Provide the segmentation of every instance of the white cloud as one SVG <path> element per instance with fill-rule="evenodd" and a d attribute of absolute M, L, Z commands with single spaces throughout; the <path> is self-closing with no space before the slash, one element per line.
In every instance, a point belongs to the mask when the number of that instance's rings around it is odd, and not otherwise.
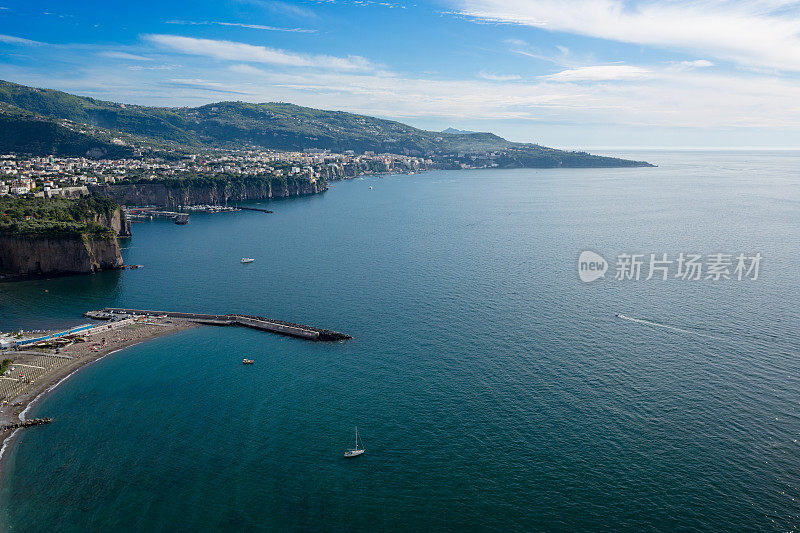
<path fill-rule="evenodd" d="M 711 68 L 713 57 L 699 54 L 695 60 L 632 65 L 620 63 L 604 65 L 581 55 L 579 50 L 552 50 L 553 54 L 570 55 L 572 63 L 549 68 L 556 73 L 537 77 L 493 70 L 492 64 L 484 64 L 465 74 L 466 79 L 455 79 L 435 73 L 391 73 L 360 58 L 311 55 L 235 42 L 151 34 L 139 48 L 122 47 L 118 49 L 157 59 L 151 62 L 132 61 L 121 70 L 115 61 L 85 61 L 86 54 L 108 53 L 108 46 L 65 45 L 30 48 L 29 53 L 70 62 L 75 68 L 53 73 L 43 61 L 3 65 L 4 78 L 36 86 L 46 86 L 112 100 L 146 104 L 177 105 L 200 104 L 234 95 L 245 101 L 288 101 L 313 107 L 338 109 L 405 120 L 440 120 L 464 124 L 460 119 L 495 121 L 514 120 L 518 124 L 549 124 L 581 131 L 583 126 L 598 125 L 613 131 L 627 127 L 668 128 L 699 128 L 711 132 L 739 130 L 743 139 L 752 131 L 800 131 L 800 84 L 795 76 L 780 77 L 751 70 Z M 176 64 L 172 72 L 158 65 L 163 61 Z M 505 43 L 521 47 L 529 45 L 521 40 Z M 151 55 L 154 46 L 163 49 Z"/>
<path fill-rule="evenodd" d="M 215 81 L 214 89 L 241 93 L 245 101 L 287 101 L 319 108 L 338 109 L 405 120 L 428 117 L 501 121 L 510 119 L 583 126 L 593 124 L 624 126 L 713 128 L 800 128 L 800 89 L 792 82 L 769 76 L 737 76 L 717 74 L 700 70 L 653 69 L 651 77 L 645 80 L 630 80 L 623 83 L 589 83 L 560 80 L 556 82 L 543 78 L 532 82 L 500 83 L 488 80 L 446 80 L 370 73 L 260 69 L 247 65 L 233 65 L 223 73 L 212 69 L 203 74 L 203 79 Z M 212 88 L 206 81 L 204 87 Z"/>
<path fill-rule="evenodd" d="M 631 127 L 664 128 L 699 128 L 709 133 L 709 140 L 721 131 L 740 131 L 739 137 L 745 139 L 755 132 L 800 132 L 800 87 L 795 80 L 748 72 L 726 72 L 708 68 L 682 69 L 671 65 L 649 66 L 651 77 L 615 82 L 553 81 L 543 77 L 506 83 L 476 78 L 462 80 L 369 71 L 282 68 L 271 65 L 260 68 L 254 63 L 232 63 L 225 68 L 202 57 L 188 58 L 179 71 L 130 70 L 100 62 L 80 63 L 73 73 L 59 77 L 34 65 L 4 66 L 4 78 L 34 86 L 44 86 L 116 101 L 175 106 L 201 104 L 235 95 L 236 99 L 254 102 L 283 101 L 319 108 L 337 109 L 404 120 L 438 120 L 461 123 L 465 120 L 494 121 L 492 129 L 503 128 L 503 120 L 514 120 L 518 124 L 548 124 L 571 129 L 579 140 L 583 128 L 597 124 L 611 132 Z"/>
<path fill-rule="evenodd" d="M 681 0 L 665 1 L 647 0 L 634 3 L 618 0 L 536 0 L 452 0 L 460 6 L 460 13 L 476 20 L 518 24 L 623 42 L 701 53 L 748 66 L 786 70 L 800 70 L 800 19 L 797 2 L 792 0 L 709 0 L 699 1 Z"/>
<path fill-rule="evenodd" d="M 167 85 L 179 87 L 184 87 L 192 89 L 212 92 L 217 93 L 231 94 L 246 95 L 247 93 L 232 87 L 228 84 L 220 82 L 198 78 L 175 78 L 167 80 Z"/>
<path fill-rule="evenodd" d="M 262 75 L 266 73 L 262 70 L 247 64 L 236 64 L 229 67 L 230 71 L 237 73 L 249 75 Z"/>
<path fill-rule="evenodd" d="M 314 33 L 317 31 L 313 29 L 297 28 L 286 28 L 262 25 L 237 23 L 221 22 L 212 22 L 212 24 L 227 26 L 236 26 L 244 28 L 274 31 L 302 33 Z"/>
<path fill-rule="evenodd" d="M 561 45 L 555 45 L 555 51 L 547 50 L 542 50 L 521 39 L 511 38 L 503 40 L 505 44 L 509 45 L 509 49 L 512 53 L 566 67 L 575 67 L 587 63 L 594 62 L 592 54 L 581 55 L 580 58 L 574 55 L 570 49 Z"/>
<path fill-rule="evenodd" d="M 480 71 L 478 75 L 482 78 L 487 80 L 494 81 L 509 81 L 520 80 L 522 76 L 511 74 L 513 75 L 505 75 L 497 74 L 485 71 Z"/>
<path fill-rule="evenodd" d="M 677 63 L 679 66 L 689 68 L 702 68 L 714 66 L 713 62 L 707 60 L 702 59 L 698 60 L 686 61 L 681 61 Z"/>
<path fill-rule="evenodd" d="M 147 66 L 140 65 L 136 64 L 138 65 L 133 65 L 126 67 L 130 70 L 137 71 L 147 71 L 170 70 L 174 70 L 181 67 L 181 65 L 170 64 L 166 64 Z"/>
<path fill-rule="evenodd" d="M 623 80 L 643 79 L 651 76 L 651 71 L 640 67 L 625 65 L 600 65 L 596 66 L 588 66 L 569 69 L 545 77 L 552 81 L 567 81 L 571 82 L 584 81 Z"/>
<path fill-rule="evenodd" d="M 365 58 L 357 56 L 340 57 L 323 55 L 313 55 L 303 54 L 272 48 L 230 41 L 193 38 L 173 35 L 145 35 L 144 39 L 161 46 L 181 53 L 231 61 L 265 63 L 297 67 L 313 67 L 338 70 L 367 70 L 374 67 Z"/>
<path fill-rule="evenodd" d="M 239 3 L 248 4 L 266 9 L 273 12 L 298 18 L 307 18 L 312 19 L 317 17 L 316 13 L 309 9 L 304 8 L 294 4 L 277 0 L 233 0 Z"/>
<path fill-rule="evenodd" d="M 128 52 L 112 51 L 106 51 L 99 54 L 104 57 L 115 59 L 131 60 L 136 61 L 151 61 L 151 58 L 139 55 L 127 53 Z"/>
<path fill-rule="evenodd" d="M 288 28 L 264 25 L 228 22 L 210 21 L 197 22 L 177 20 L 172 20 L 165 22 L 169 24 L 186 25 L 216 25 L 232 27 L 240 27 L 250 29 L 285 32 L 300 33 L 314 33 L 318 30 L 313 29 L 299 28 Z"/>
<path fill-rule="evenodd" d="M 43 43 L 36 41 L 18 37 L 8 35 L 0 34 L 0 42 L 8 44 L 21 45 L 31 46 L 43 44 Z"/>

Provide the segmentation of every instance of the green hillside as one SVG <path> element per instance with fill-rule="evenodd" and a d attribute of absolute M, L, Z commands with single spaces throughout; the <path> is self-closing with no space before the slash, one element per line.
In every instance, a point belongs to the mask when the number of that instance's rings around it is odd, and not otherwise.
<path fill-rule="evenodd" d="M 18 127 L 19 135 L 8 131 L 0 137 L 0 151 L 39 153 L 56 153 L 50 147 L 59 148 L 61 155 L 72 149 L 79 156 L 85 146 L 94 142 L 111 157 L 120 151 L 108 146 L 110 134 L 126 134 L 131 141 L 152 146 L 185 149 L 258 147 L 282 150 L 327 149 L 336 152 L 352 150 L 358 153 L 369 151 L 432 157 L 447 167 L 458 167 L 457 157 L 464 154 L 503 151 L 503 166 L 640 166 L 646 163 L 557 150 L 530 144 L 512 143 L 490 133 L 453 134 L 422 130 L 398 122 L 344 112 L 320 110 L 283 103 L 220 102 L 193 108 L 165 108 L 129 105 L 97 100 L 48 89 L 41 90 L 0 80 L 0 111 L 0 120 L 35 123 L 35 127 Z M 90 126 L 94 132 L 75 133 L 90 138 L 69 136 L 58 120 L 65 120 Z"/>
<path fill-rule="evenodd" d="M 52 119 L 5 104 L 0 103 L 0 152 L 30 153 L 34 155 L 85 156 L 117 158 L 130 157 L 133 153 L 132 147 L 118 145 L 111 142 L 114 133 L 76 123 Z"/>

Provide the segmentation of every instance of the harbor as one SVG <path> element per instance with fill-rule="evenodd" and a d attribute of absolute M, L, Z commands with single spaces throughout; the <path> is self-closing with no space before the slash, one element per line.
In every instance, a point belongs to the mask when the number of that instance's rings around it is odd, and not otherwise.
<path fill-rule="evenodd" d="M 182 211 L 169 211 L 159 207 L 150 206 L 124 207 L 126 217 L 133 222 L 138 222 L 151 221 L 158 218 L 171 220 L 180 225 L 186 225 L 189 221 L 189 212 L 218 213 L 223 213 L 234 212 L 243 210 L 256 211 L 266 213 L 274 213 L 273 211 L 261 208 L 240 206 L 212 205 L 203 204 L 199 205 L 177 206 Z"/>
<path fill-rule="evenodd" d="M 201 205 L 178 206 L 179 211 L 169 211 L 160 207 L 152 206 L 147 206 L 125 207 L 123 209 L 128 220 L 132 222 L 140 222 L 151 221 L 157 219 L 165 219 L 173 221 L 176 225 L 185 225 L 189 223 L 190 216 L 190 212 L 213 213 L 226 213 L 240 211 L 253 211 L 268 214 L 275 213 L 271 210 L 257 207 L 201 204 Z"/>
<path fill-rule="evenodd" d="M 42 394 L 46 393 L 83 366 L 121 349 L 143 341 L 200 325 L 219 326 L 238 326 L 311 341 L 332 342 L 352 339 L 350 335 L 331 330 L 252 315 L 238 314 L 207 314 L 116 308 L 105 308 L 87 312 L 83 315 L 98 322 L 84 324 L 58 331 L 45 331 L 8 333 L 0 335 L 0 352 L 3 362 L 0 378 L 0 441 L 4 442 L 12 433 L 20 428 L 48 423 L 49 419 L 24 420 L 23 411 Z M 252 360 L 244 359 L 245 364 L 252 364 Z"/>
<path fill-rule="evenodd" d="M 167 219 L 177 221 L 179 216 L 185 217 L 188 221 L 188 214 L 170 211 L 167 211 L 156 208 L 146 207 L 131 207 L 129 208 L 124 208 L 125 214 L 128 219 L 134 222 L 150 221 L 159 218 Z"/>

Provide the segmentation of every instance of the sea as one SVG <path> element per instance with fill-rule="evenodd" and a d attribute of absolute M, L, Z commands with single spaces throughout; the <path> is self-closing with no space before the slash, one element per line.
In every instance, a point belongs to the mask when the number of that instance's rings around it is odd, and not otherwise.
<path fill-rule="evenodd" d="M 12 532 L 125 531 L 536 531 L 633 530 L 797 531 L 800 523 L 800 151 L 613 151 L 612 152 L 608 154 L 655 163 L 654 168 L 465 170 L 379 176 L 336 182 L 324 194 L 249 204 L 275 212 L 193 213 L 186 227 L 160 220 L 134 224 L 132 238 L 122 242 L 124 261 L 141 269 L 0 284 L 0 330 L 55 328 L 85 323 L 82 312 L 107 306 L 216 313 L 247 313 L 337 330 L 355 337 L 347 342 L 317 343 L 240 328 L 201 326 L 118 351 L 82 369 L 32 406 L 27 416 L 52 416 L 53 424 L 22 432 L 8 449 L 0 486 L 0 527 Z M 366 452 L 356 459 L 344 459 L 357 427 Z M 584 282 L 578 257 L 591 251 L 592 274 Z"/>

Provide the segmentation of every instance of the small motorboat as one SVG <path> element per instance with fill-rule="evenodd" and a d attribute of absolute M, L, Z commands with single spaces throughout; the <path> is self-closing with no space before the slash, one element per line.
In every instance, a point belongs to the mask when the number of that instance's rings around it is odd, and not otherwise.
<path fill-rule="evenodd" d="M 355 449 L 349 449 L 344 452 L 344 458 L 351 458 L 356 457 L 364 453 L 366 451 L 363 447 L 363 442 L 361 448 L 359 448 L 359 439 L 357 428 L 356 426 L 355 430 Z"/>
<path fill-rule="evenodd" d="M 244 257 L 241 259 L 241 263 L 245 264 L 254 262 L 254 258 L 248 258 Z"/>
<path fill-rule="evenodd" d="M 248 365 L 254 364 L 254 360 L 245 358 L 244 360 L 243 358 L 243 364 Z"/>

